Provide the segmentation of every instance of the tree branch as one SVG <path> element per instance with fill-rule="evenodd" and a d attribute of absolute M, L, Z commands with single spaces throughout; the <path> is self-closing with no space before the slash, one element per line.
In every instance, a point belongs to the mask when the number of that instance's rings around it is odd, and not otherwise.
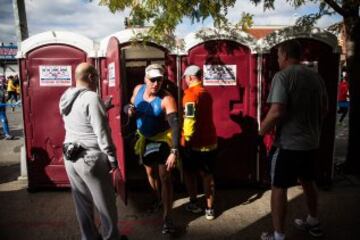
<path fill-rule="evenodd" d="M 338 13 L 344 17 L 348 15 L 347 11 L 346 11 L 341 7 L 333 0 L 324 0 L 324 2 L 325 2 L 331 7 Z"/>

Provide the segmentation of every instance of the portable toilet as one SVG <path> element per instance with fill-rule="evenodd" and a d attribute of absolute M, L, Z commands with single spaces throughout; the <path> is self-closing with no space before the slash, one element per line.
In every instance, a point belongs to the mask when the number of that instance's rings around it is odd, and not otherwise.
<path fill-rule="evenodd" d="M 75 85 L 75 79 L 74 74 L 76 66 L 82 62 L 94 62 L 95 53 L 94 48 L 94 42 L 86 37 L 74 33 L 58 31 L 49 31 L 32 36 L 21 43 L 17 55 L 20 71 L 25 140 L 29 190 L 34 190 L 44 188 L 69 186 L 69 181 L 66 174 L 62 154 L 62 144 L 64 139 L 65 133 L 58 106 L 60 97 L 67 88 Z"/>
<path fill-rule="evenodd" d="M 261 118 L 265 117 L 269 106 L 266 102 L 272 78 L 279 69 L 277 61 L 277 46 L 281 43 L 293 39 L 298 40 L 302 46 L 302 50 L 301 62 L 319 73 L 324 80 L 329 98 L 329 111 L 324 122 L 320 145 L 320 150 L 318 154 L 316 167 L 317 175 L 316 173 L 318 183 L 330 183 L 333 176 L 333 158 L 335 134 L 336 111 L 337 97 L 337 85 L 339 80 L 340 62 L 340 50 L 336 36 L 326 31 L 315 28 L 309 29 L 298 27 L 292 27 L 271 33 L 258 42 L 262 49 L 260 56 L 262 62 L 261 77 L 261 90 L 262 95 L 261 112 Z M 268 182 L 268 160 L 266 156 L 262 154 L 260 168 L 262 182 Z M 268 150 L 271 145 L 272 141 L 272 136 L 267 136 L 267 142 Z"/>
<path fill-rule="evenodd" d="M 182 74 L 187 66 L 194 64 L 200 67 L 203 71 L 203 84 L 210 94 L 213 102 L 213 120 L 215 124 L 218 141 L 218 152 L 215 167 L 215 175 L 218 183 L 229 185 L 243 183 L 252 183 L 257 181 L 257 153 L 254 139 L 258 130 L 257 117 L 257 49 L 256 40 L 250 35 L 237 29 L 224 30 L 214 29 L 204 29 L 197 32 L 191 33 L 184 38 L 185 46 L 181 58 Z M 184 80 L 182 84 L 183 89 L 187 88 Z"/>
<path fill-rule="evenodd" d="M 149 41 L 145 42 L 141 39 L 141 35 L 147 33 L 147 29 L 136 28 L 138 29 L 128 29 L 112 34 L 101 41 L 98 55 L 100 59 L 101 92 L 103 100 L 112 96 L 112 101 L 115 107 L 109 111 L 109 120 L 112 131 L 112 136 L 117 149 L 117 157 L 119 162 L 122 175 L 123 187 L 123 198 L 126 198 L 125 193 L 126 179 L 130 179 L 133 183 L 138 182 L 142 183 L 147 179 L 143 168 L 139 166 L 138 159 L 134 154 L 133 146 L 136 129 L 134 122 L 130 121 L 127 116 L 123 113 L 123 106 L 129 103 L 135 86 L 144 82 L 145 70 L 146 66 L 155 63 L 161 64 L 165 66 L 167 77 L 166 85 L 175 98 L 177 98 L 176 77 L 176 57 L 170 48 L 164 45 Z"/>

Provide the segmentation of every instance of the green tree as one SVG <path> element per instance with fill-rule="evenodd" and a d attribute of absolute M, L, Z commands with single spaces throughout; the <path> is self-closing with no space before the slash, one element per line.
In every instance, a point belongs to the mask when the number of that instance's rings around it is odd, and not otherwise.
<path fill-rule="evenodd" d="M 303 16 L 296 23 L 300 25 L 312 25 L 324 15 L 329 15 L 338 14 L 342 16 L 345 28 L 347 52 L 346 55 L 346 62 L 348 71 L 350 90 L 349 133 L 349 140 L 347 158 L 347 170 L 352 173 L 360 174 L 360 158 L 356 150 L 360 148 L 360 141 L 356 139 L 360 134 L 360 18 L 359 14 L 360 0 L 285 0 L 295 8 L 299 7 L 308 3 L 318 4 L 319 7 L 318 12 Z M 186 17 L 190 18 L 193 22 L 203 21 L 210 17 L 214 20 L 214 25 L 220 27 L 229 25 L 228 21 L 226 17 L 228 9 L 234 7 L 236 0 L 100 0 L 100 4 L 108 6 L 112 12 L 125 10 L 127 8 L 131 9 L 130 18 L 135 19 L 142 19 L 152 25 L 149 31 L 149 36 L 154 40 L 159 42 L 176 43 L 171 40 L 176 27 Z M 248 0 L 256 5 L 262 4 L 263 10 L 274 9 L 274 4 L 276 0 Z M 246 28 L 252 25 L 251 15 L 239 12 L 243 17 L 236 26 Z"/>

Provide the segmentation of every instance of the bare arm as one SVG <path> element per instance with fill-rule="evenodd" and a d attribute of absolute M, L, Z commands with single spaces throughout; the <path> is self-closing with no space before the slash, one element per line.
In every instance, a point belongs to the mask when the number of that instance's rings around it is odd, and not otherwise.
<path fill-rule="evenodd" d="M 142 85 L 140 84 L 138 85 L 134 88 L 133 93 L 131 97 L 130 102 L 132 104 L 134 104 L 135 100 L 135 98 Z"/>
<path fill-rule="evenodd" d="M 175 99 L 171 95 L 167 95 L 167 97 L 166 95 L 162 101 L 161 105 L 166 114 L 167 115 L 171 113 L 177 112 L 177 107 Z"/>
<path fill-rule="evenodd" d="M 272 103 L 270 109 L 265 118 L 262 122 L 261 125 L 259 133 L 259 135 L 263 136 L 271 130 L 272 130 L 279 120 L 280 119 L 283 117 L 286 111 L 285 106 L 287 105 L 278 103 Z"/>
<path fill-rule="evenodd" d="M 134 111 L 136 111 L 133 105 L 134 105 L 135 101 L 135 98 L 142 85 L 140 85 L 142 84 L 138 85 L 134 88 L 133 93 L 130 99 L 130 104 L 125 105 L 125 106 L 127 110 L 123 110 L 126 111 L 127 111 L 128 116 L 130 117 L 134 116 L 136 112 Z M 132 107 L 127 107 L 130 105 Z"/>

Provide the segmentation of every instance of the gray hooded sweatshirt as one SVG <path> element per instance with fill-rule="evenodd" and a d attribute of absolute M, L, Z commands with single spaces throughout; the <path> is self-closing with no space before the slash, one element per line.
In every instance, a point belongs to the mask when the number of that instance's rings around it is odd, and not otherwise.
<path fill-rule="evenodd" d="M 111 134 L 107 119 L 106 110 L 103 103 L 99 97 L 95 92 L 86 89 L 84 88 L 74 87 L 66 90 L 60 99 L 59 108 L 64 122 L 66 133 L 64 143 L 73 142 L 77 142 L 87 149 L 99 149 L 108 156 L 109 161 L 114 162 L 116 161 L 114 145 L 112 141 Z"/>

